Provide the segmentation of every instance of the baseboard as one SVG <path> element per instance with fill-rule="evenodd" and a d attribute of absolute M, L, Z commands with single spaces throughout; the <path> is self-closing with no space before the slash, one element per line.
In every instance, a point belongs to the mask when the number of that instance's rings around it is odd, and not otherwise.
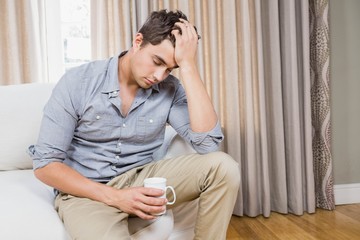
<path fill-rule="evenodd" d="M 335 204 L 338 205 L 345 204 L 349 204 L 360 203 L 360 183 L 356 183 L 352 184 L 344 184 L 334 185 L 334 190 Z"/>

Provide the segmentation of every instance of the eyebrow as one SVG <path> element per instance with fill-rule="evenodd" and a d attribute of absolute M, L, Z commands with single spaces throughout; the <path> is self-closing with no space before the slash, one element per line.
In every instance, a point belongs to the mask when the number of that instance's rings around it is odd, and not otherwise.
<path fill-rule="evenodd" d="M 161 57 L 155 54 L 154 56 L 161 62 L 165 65 L 168 66 L 168 65 L 165 60 Z M 179 66 L 177 65 L 173 66 L 175 67 L 171 67 L 168 69 L 172 69 L 179 68 Z"/>

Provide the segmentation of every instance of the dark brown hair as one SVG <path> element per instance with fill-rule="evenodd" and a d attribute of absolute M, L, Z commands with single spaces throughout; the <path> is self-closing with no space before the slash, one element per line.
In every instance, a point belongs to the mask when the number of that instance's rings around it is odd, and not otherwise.
<path fill-rule="evenodd" d="M 188 20 L 186 15 L 179 10 L 175 11 L 159 10 L 161 11 L 155 11 L 151 13 L 151 14 L 143 25 L 138 32 L 143 35 L 143 41 L 142 46 L 146 45 L 147 43 L 151 43 L 152 45 L 156 45 L 161 43 L 164 39 L 169 39 L 174 47 L 175 47 L 176 40 L 174 36 L 171 32 L 172 30 L 177 29 L 179 30 L 181 35 L 181 29 L 175 25 L 176 22 L 180 22 L 180 18 L 185 19 L 183 20 Z"/>

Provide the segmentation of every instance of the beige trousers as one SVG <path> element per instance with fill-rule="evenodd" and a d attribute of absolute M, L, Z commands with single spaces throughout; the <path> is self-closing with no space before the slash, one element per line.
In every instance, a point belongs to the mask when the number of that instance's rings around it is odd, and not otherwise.
<path fill-rule="evenodd" d="M 144 178 L 151 177 L 163 177 L 167 178 L 167 184 L 173 186 L 176 192 L 177 197 L 176 204 L 167 207 L 170 208 L 174 207 L 184 202 L 199 198 L 199 208 L 195 226 L 195 239 L 210 240 L 217 240 L 226 239 L 227 228 L 230 220 L 237 195 L 240 181 L 240 177 L 238 164 L 228 155 L 222 152 L 216 152 L 204 155 L 192 154 L 171 159 L 154 162 L 131 170 L 115 178 L 107 184 L 119 189 L 129 187 L 142 186 Z M 66 228 L 73 239 L 86 240 L 109 240 L 130 239 L 127 220 L 129 215 L 116 208 L 111 207 L 102 203 L 90 200 L 86 198 L 79 198 L 65 194 L 59 194 L 56 199 L 55 204 L 56 209 Z"/>

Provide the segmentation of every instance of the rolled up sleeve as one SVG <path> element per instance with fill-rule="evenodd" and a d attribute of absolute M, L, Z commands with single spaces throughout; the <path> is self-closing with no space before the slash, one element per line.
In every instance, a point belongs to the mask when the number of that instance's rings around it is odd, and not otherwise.
<path fill-rule="evenodd" d="M 29 153 L 33 160 L 33 169 L 35 170 L 39 168 L 45 167 L 47 165 L 52 162 L 61 162 L 65 159 L 66 155 L 66 154 L 60 151 L 55 150 L 51 150 L 48 148 L 42 148 L 38 146 L 32 145 L 31 145 L 28 150 Z"/>
<path fill-rule="evenodd" d="M 45 166 L 52 162 L 61 162 L 65 160 L 67 151 L 73 138 L 74 131 L 77 121 L 77 115 L 75 110 L 76 100 L 76 94 L 72 94 L 73 90 L 68 87 L 70 81 L 69 76 L 64 76 L 55 87 L 49 100 L 45 106 L 43 111 L 43 115 L 37 144 L 29 146 L 28 151 L 33 160 L 33 168 L 34 170 Z M 73 83 L 72 88 L 76 89 Z"/>
<path fill-rule="evenodd" d="M 211 152 L 219 150 L 219 146 L 222 141 L 224 137 L 221 130 L 220 124 L 221 123 L 217 122 L 216 126 L 211 130 L 209 132 L 205 132 L 197 133 L 199 132 L 194 132 L 190 129 L 188 130 L 188 134 L 191 144 L 196 151 L 201 154 L 205 154 Z"/>

